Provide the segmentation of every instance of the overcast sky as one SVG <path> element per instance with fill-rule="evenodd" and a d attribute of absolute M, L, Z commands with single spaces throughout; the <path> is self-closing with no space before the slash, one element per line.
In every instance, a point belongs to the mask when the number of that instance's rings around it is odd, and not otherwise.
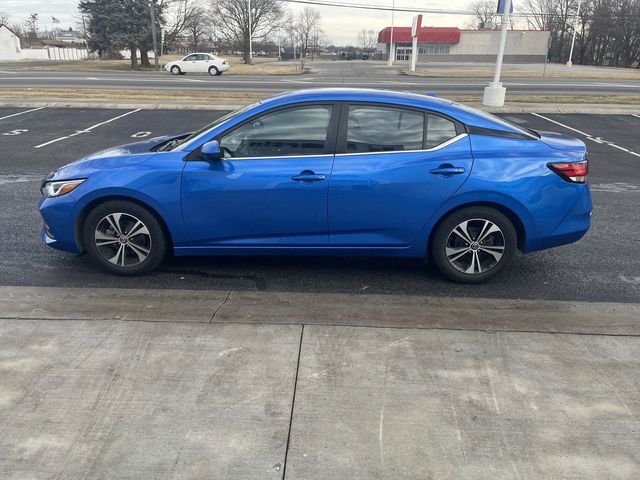
<path fill-rule="evenodd" d="M 330 43 L 341 44 L 357 44 L 357 32 L 364 28 L 378 31 L 384 27 L 391 25 L 391 12 L 377 11 L 331 7 L 317 7 L 322 17 L 322 26 L 327 34 Z M 54 16 L 60 20 L 59 27 L 67 28 L 75 25 L 74 15 L 77 11 L 77 0 L 0 0 L 0 11 L 7 12 L 10 16 L 10 23 L 21 22 L 31 13 L 39 13 L 40 28 L 51 28 L 51 17 Z M 465 0 L 431 0 L 427 2 L 418 0 L 396 0 L 396 7 L 443 9 L 451 8 L 459 10 L 464 9 L 467 3 Z M 423 19 L 423 25 L 430 26 L 457 26 L 462 28 L 470 26 L 472 18 L 467 16 L 432 14 L 424 14 Z M 396 12 L 395 19 L 395 26 L 411 26 L 413 14 Z M 353 3 L 375 4 L 390 7 L 392 0 L 349 0 Z M 297 11 L 303 7 L 298 4 L 285 4 L 291 11 Z"/>

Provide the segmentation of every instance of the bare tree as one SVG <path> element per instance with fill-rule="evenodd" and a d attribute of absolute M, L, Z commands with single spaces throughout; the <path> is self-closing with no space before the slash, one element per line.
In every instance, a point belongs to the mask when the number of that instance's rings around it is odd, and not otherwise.
<path fill-rule="evenodd" d="M 194 11 L 193 15 L 190 15 L 189 20 L 186 25 L 186 31 L 189 36 L 191 46 L 194 51 L 198 50 L 201 42 L 201 38 L 209 32 L 210 28 L 210 23 L 208 20 L 209 16 L 207 12 L 204 8 L 199 8 Z"/>
<path fill-rule="evenodd" d="M 297 32 L 297 37 L 299 44 L 302 57 L 303 56 L 307 56 L 308 50 L 315 31 L 320 28 L 321 17 L 319 11 L 309 6 L 305 6 L 297 15 L 295 23 L 295 28 Z"/>
<path fill-rule="evenodd" d="M 9 20 L 9 16 L 8 13 L 0 11 L 0 25 L 8 25 Z"/>
<path fill-rule="evenodd" d="M 527 22 L 530 28 L 542 30 L 545 30 L 549 28 L 549 21 L 554 10 L 554 6 L 555 0 L 523 0 L 521 10 L 527 14 Z"/>
<path fill-rule="evenodd" d="M 319 56 L 321 48 L 326 42 L 326 34 L 322 28 L 317 27 L 313 30 L 311 38 L 312 58 L 314 54 Z"/>
<path fill-rule="evenodd" d="M 371 51 L 375 50 L 377 43 L 377 32 L 374 30 L 370 30 L 362 29 L 358 34 L 357 41 L 358 39 L 358 44 L 361 49 L 365 51 Z"/>
<path fill-rule="evenodd" d="M 283 15 L 283 10 L 278 0 L 212 0 L 213 14 L 222 20 L 218 27 L 218 31 L 222 40 L 229 45 L 236 46 L 242 50 L 245 63 L 250 63 L 249 36 L 254 40 L 261 40 L 280 27 Z M 248 11 L 251 6 L 251 15 Z"/>
<path fill-rule="evenodd" d="M 23 28 L 25 35 L 24 39 L 28 47 L 32 43 L 38 39 L 38 32 L 37 34 L 38 26 L 38 13 L 32 13 L 25 19 Z"/>
<path fill-rule="evenodd" d="M 206 11 L 206 2 L 203 0 L 160 0 L 160 4 L 166 13 L 165 40 L 165 44 L 172 45 L 178 37 L 182 35 L 196 23 L 206 24 L 210 15 L 203 16 Z M 189 36 L 193 41 L 193 38 L 190 31 Z M 198 20 L 194 18 L 199 16 L 202 17 Z"/>
<path fill-rule="evenodd" d="M 474 19 L 477 22 L 478 26 L 493 22 L 495 20 L 497 13 L 497 2 L 494 0 L 473 0 L 468 6 L 469 9 L 474 12 Z"/>

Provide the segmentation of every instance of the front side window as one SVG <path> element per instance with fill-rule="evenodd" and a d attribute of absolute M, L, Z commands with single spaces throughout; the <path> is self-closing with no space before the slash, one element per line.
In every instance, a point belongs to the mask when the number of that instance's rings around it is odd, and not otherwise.
<path fill-rule="evenodd" d="M 347 132 L 347 138 L 346 153 L 360 153 L 394 151 L 404 151 L 419 150 L 423 148 L 424 123 L 424 114 L 415 111 L 391 107 L 373 106 L 358 106 L 352 105 L 349 109 Z"/>
<path fill-rule="evenodd" d="M 183 61 L 194 61 L 198 59 L 198 55 L 193 54 L 186 57 Z"/>
<path fill-rule="evenodd" d="M 435 147 L 453 138 L 457 135 L 455 123 L 445 118 L 432 114 L 428 114 L 427 127 L 427 136 L 425 146 L 427 149 Z"/>
<path fill-rule="evenodd" d="M 332 105 L 315 105 L 295 107 L 266 114 L 250 121 L 222 137 L 219 142 L 225 158 L 317 155 L 322 154 L 325 148 L 332 110 Z"/>

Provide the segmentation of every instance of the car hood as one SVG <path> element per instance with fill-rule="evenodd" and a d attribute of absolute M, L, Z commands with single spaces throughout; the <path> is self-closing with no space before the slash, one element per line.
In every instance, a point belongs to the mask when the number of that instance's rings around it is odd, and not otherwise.
<path fill-rule="evenodd" d="M 133 143 L 115 147 L 95 153 L 81 159 L 60 167 L 49 174 L 44 180 L 52 180 L 73 179 L 86 177 L 95 171 L 123 167 L 141 163 L 152 157 L 155 152 L 156 148 L 170 140 L 187 135 L 183 133 L 178 135 L 170 135 L 160 136 Z"/>
<path fill-rule="evenodd" d="M 583 141 L 572 136 L 555 132 L 543 131 L 536 131 L 540 136 L 540 140 L 548 146 L 558 150 L 577 152 L 586 152 L 586 146 Z"/>

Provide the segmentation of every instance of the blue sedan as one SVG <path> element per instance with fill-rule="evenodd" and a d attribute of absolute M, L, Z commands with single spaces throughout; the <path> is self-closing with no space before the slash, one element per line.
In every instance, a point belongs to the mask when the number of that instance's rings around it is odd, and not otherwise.
<path fill-rule="evenodd" d="M 589 230 L 592 208 L 585 143 L 567 135 L 524 129 L 487 113 L 431 96 L 360 89 L 317 89 L 277 95 L 225 116 L 197 132 L 156 138 L 104 151 L 59 168 L 44 179 L 39 207 L 44 223 L 40 236 L 46 245 L 73 253 L 87 252 L 89 257 L 110 272 L 123 275 L 143 274 L 154 270 L 168 254 L 181 255 L 268 254 L 377 255 L 415 257 L 431 261 L 444 276 L 458 282 L 477 283 L 494 276 L 508 266 L 518 250 L 525 253 L 576 242 Z"/>

